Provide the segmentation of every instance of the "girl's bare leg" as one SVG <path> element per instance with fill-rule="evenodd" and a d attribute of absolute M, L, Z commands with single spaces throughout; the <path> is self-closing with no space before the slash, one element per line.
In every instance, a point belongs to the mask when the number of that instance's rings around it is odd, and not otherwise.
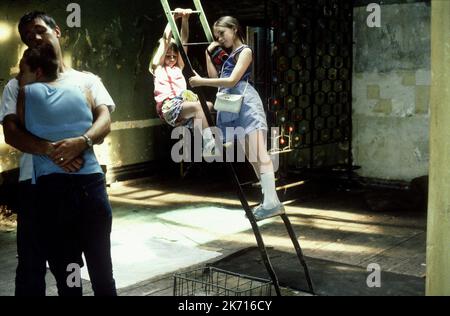
<path fill-rule="evenodd" d="M 185 101 L 184 103 L 183 101 L 183 108 L 180 114 L 181 118 L 184 119 L 188 119 L 192 118 L 197 119 L 201 119 L 202 121 L 202 129 L 209 127 L 209 126 L 200 103 L 201 102 L 189 102 Z M 212 108 L 212 104 L 211 102 L 207 102 L 208 108 L 210 109 Z"/>
<path fill-rule="evenodd" d="M 246 151 L 245 151 L 247 158 L 252 165 L 259 179 L 261 174 L 270 172 L 274 172 L 274 169 L 272 161 L 267 151 L 266 138 L 265 139 L 266 132 L 261 130 L 257 130 L 247 135 L 246 140 Z"/>

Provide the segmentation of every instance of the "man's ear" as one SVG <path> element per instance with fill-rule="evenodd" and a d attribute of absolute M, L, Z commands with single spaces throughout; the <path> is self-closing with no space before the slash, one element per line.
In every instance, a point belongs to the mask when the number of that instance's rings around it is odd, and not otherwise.
<path fill-rule="evenodd" d="M 61 37 L 61 31 L 58 25 L 57 24 L 54 30 L 58 39 L 59 38 Z"/>

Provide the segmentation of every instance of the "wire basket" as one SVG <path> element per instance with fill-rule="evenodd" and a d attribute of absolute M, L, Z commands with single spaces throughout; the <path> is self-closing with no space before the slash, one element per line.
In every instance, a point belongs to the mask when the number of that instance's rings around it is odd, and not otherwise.
<path fill-rule="evenodd" d="M 174 296 L 271 296 L 272 286 L 272 282 L 268 280 L 258 278 L 231 272 L 212 267 L 206 267 L 193 270 L 188 272 L 180 273 L 174 275 Z"/>

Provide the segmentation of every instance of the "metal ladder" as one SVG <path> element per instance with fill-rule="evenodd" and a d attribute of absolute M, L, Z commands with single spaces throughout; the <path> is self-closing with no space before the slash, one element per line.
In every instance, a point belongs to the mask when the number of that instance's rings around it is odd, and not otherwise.
<path fill-rule="evenodd" d="M 273 268 L 263 240 L 255 217 L 248 203 L 243 190 L 243 186 L 238 177 L 235 168 L 231 162 L 226 162 L 235 183 L 240 201 L 253 230 L 262 259 L 273 284 L 277 295 L 281 297 L 281 293 L 278 278 Z M 189 77 L 194 76 L 194 71 L 191 63 L 182 45 L 189 45 L 189 43 L 182 43 L 180 35 L 173 15 L 174 11 L 171 10 L 167 0 L 160 0 L 165 14 L 172 31 L 172 35 L 176 43 L 179 48 L 179 52 L 185 64 L 186 72 Z M 308 286 L 311 294 L 314 294 L 313 284 L 310 275 L 304 256 L 296 235 L 292 227 L 290 220 L 286 214 L 280 215 L 281 216 L 294 246 L 298 259 L 303 267 Z M 200 21 L 208 42 L 204 43 L 193 43 L 190 45 L 201 45 L 211 43 L 214 39 L 202 6 L 200 0 L 193 0 L 196 10 L 191 13 L 199 15 Z M 201 87 L 194 89 L 197 94 L 209 126 L 214 126 L 204 93 Z"/>

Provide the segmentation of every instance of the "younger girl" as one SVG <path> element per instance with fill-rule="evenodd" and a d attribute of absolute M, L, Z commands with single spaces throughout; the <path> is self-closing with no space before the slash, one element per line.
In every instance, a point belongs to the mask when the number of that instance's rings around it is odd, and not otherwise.
<path fill-rule="evenodd" d="M 184 125 L 192 129 L 194 119 L 201 119 L 203 132 L 204 150 L 205 155 L 211 155 L 215 146 L 215 142 L 199 101 L 197 96 L 191 91 L 187 89 L 187 84 L 182 72 L 184 67 L 184 63 L 173 38 L 169 23 L 165 29 L 162 37 L 159 41 L 159 46 L 155 54 L 152 59 L 150 71 L 154 76 L 154 84 L 155 88 L 154 93 L 157 112 L 160 118 L 172 126 L 177 126 Z M 186 43 L 189 37 L 188 24 L 189 15 L 193 12 L 189 9 L 179 9 L 175 10 L 174 19 L 182 18 L 181 39 L 182 43 Z M 208 102 L 208 106 L 211 108 L 212 104 Z M 187 54 L 187 46 L 184 49 Z"/>
<path fill-rule="evenodd" d="M 216 21 L 214 25 L 214 34 L 217 40 L 209 46 L 206 55 L 207 66 L 209 78 L 203 78 L 197 75 L 189 79 L 190 85 L 194 87 L 199 86 L 208 86 L 222 88 L 228 93 L 245 95 L 240 113 L 218 112 L 217 125 L 229 141 L 231 135 L 227 135 L 227 127 L 235 128 L 240 127 L 244 129 L 246 146 L 249 150 L 245 150 L 248 159 L 252 164 L 261 181 L 262 190 L 264 195 L 264 202 L 253 210 L 256 219 L 260 220 L 284 213 L 284 207 L 278 199 L 275 187 L 275 181 L 273 164 L 267 152 L 266 141 L 268 126 L 262 102 L 256 90 L 248 82 L 250 76 L 252 59 L 252 51 L 244 42 L 244 36 L 238 21 L 234 17 L 226 16 Z M 218 73 L 209 55 L 218 45 L 230 51 L 228 58 L 224 63 L 222 71 Z M 257 157 L 256 161 L 251 161 L 253 157 Z"/>

